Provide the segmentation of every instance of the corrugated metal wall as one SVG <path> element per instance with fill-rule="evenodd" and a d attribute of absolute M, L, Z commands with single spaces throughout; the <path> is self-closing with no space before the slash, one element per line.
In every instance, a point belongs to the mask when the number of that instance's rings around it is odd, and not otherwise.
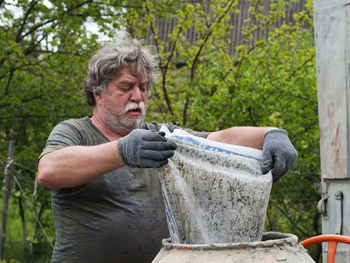
<path fill-rule="evenodd" d="M 233 8 L 241 10 L 239 13 L 231 13 L 231 18 L 230 23 L 234 26 L 230 33 L 231 42 L 228 47 L 230 54 L 233 54 L 236 46 L 242 45 L 242 28 L 245 20 L 250 18 L 249 9 L 251 5 L 250 1 L 244 0 L 240 0 L 238 6 Z M 305 10 L 305 6 L 306 0 L 300 0 L 296 2 L 292 1 L 289 3 L 285 13 L 285 17 L 279 19 L 275 25 L 279 26 L 286 23 L 293 22 L 293 14 L 300 11 Z M 157 26 L 158 30 L 158 38 L 163 41 L 167 42 L 168 35 L 176 25 L 176 19 L 167 19 L 169 20 L 158 21 Z M 254 32 L 252 41 L 263 38 L 267 33 L 267 28 L 259 28 Z M 188 30 L 185 34 L 186 35 L 186 39 L 192 43 L 196 40 L 196 31 L 192 30 Z M 269 0 L 262 0 L 258 2 L 263 8 L 265 13 L 267 13 L 270 7 L 271 1 Z M 183 2 L 194 4 L 200 3 L 208 7 L 210 1 L 199 1 L 194 0 L 190 1 L 185 1 Z M 169 51 L 170 46 L 165 47 L 165 51 Z"/>

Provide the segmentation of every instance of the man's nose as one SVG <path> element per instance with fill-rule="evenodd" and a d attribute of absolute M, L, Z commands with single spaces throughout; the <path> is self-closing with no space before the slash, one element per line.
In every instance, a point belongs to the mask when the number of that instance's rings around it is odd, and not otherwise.
<path fill-rule="evenodd" d="M 139 102 L 142 101 L 142 93 L 139 87 L 137 86 L 135 87 L 134 87 L 131 93 L 131 101 Z"/>

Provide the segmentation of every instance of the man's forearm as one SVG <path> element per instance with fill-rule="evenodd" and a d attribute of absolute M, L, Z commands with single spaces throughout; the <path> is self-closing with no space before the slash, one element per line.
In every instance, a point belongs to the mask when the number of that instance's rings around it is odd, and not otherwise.
<path fill-rule="evenodd" d="M 272 129 L 277 129 L 273 127 L 233 127 L 228 129 L 210 133 L 207 139 L 219 142 L 237 145 L 249 147 L 259 149 L 263 149 L 264 136 L 266 132 Z"/>
<path fill-rule="evenodd" d="M 118 141 L 93 146 L 69 146 L 47 154 L 40 159 L 38 166 L 38 180 L 40 184 L 47 188 L 53 189 L 67 187 L 72 187 L 87 183 L 110 171 L 117 169 L 125 165 L 122 160 L 118 152 Z"/>

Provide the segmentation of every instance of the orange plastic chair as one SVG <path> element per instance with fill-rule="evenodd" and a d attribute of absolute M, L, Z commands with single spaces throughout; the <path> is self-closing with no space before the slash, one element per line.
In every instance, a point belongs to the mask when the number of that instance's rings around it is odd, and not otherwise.
<path fill-rule="evenodd" d="M 334 263 L 337 246 L 337 243 L 340 242 L 348 244 L 350 244 L 350 237 L 342 235 L 320 235 L 318 236 L 312 237 L 305 240 L 300 243 L 303 247 L 306 247 L 317 243 L 324 242 L 328 242 L 327 262 L 328 263 Z"/>

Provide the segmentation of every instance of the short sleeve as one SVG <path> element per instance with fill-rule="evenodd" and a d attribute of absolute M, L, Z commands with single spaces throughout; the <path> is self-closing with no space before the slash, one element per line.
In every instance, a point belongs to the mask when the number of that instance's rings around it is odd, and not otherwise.
<path fill-rule="evenodd" d="M 46 154 L 54 151 L 68 146 L 81 145 L 83 144 L 83 136 L 79 130 L 72 123 L 68 121 L 64 121 L 56 125 L 52 131 L 51 132 L 46 142 L 46 143 L 45 147 L 43 151 L 40 155 L 39 159 L 44 155 Z"/>

